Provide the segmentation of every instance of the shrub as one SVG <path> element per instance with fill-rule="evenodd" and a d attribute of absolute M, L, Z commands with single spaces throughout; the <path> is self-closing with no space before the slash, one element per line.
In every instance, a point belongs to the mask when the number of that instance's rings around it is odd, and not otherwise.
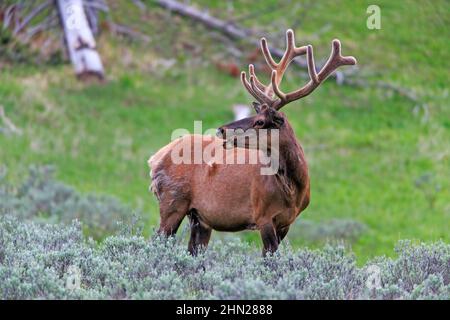
<path fill-rule="evenodd" d="M 400 242 L 397 248 L 398 257 L 394 259 L 384 257 L 378 258 L 361 267 L 357 266 L 353 255 L 348 253 L 342 246 L 326 246 L 323 250 L 295 249 L 283 245 L 276 254 L 265 259 L 260 257 L 260 251 L 236 239 L 214 241 L 208 249 L 195 258 L 188 254 L 185 244 L 174 238 L 166 239 L 154 236 L 148 241 L 138 234 L 124 233 L 109 237 L 98 243 L 83 236 L 81 223 L 73 221 L 69 226 L 42 224 L 22 221 L 9 216 L 1 216 L 0 224 L 0 298 L 5 299 L 178 299 L 374 299 L 450 299 L 449 269 L 450 263 L 450 245 L 440 242 L 429 244 L 415 244 L 411 242 Z M 375 265 L 379 271 L 379 286 L 373 287 L 367 284 L 370 274 L 366 271 Z"/>
<path fill-rule="evenodd" d="M 358 221 L 351 219 L 333 219 L 321 221 L 320 223 L 305 219 L 298 219 L 290 233 L 296 239 L 300 239 L 308 243 L 315 243 L 340 242 L 345 241 L 343 242 L 351 243 L 355 241 L 368 230 L 366 225 Z"/>
<path fill-rule="evenodd" d="M 130 208 L 120 202 L 115 198 L 110 196 L 102 196 L 90 194 L 81 194 L 71 187 L 53 179 L 53 169 L 49 166 L 43 167 L 31 166 L 29 172 L 29 176 L 17 187 L 12 186 L 6 182 L 4 177 L 0 177 L 0 214 L 12 213 L 21 219 L 31 219 L 41 221 L 57 223 L 70 223 L 75 219 L 82 221 L 86 232 L 95 238 L 100 238 L 105 236 L 120 229 L 118 222 L 129 222 L 132 216 Z"/>

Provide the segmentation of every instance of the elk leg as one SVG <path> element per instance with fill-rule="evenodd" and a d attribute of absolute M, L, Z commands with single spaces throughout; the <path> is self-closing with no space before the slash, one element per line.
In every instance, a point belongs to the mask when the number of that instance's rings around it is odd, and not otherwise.
<path fill-rule="evenodd" d="M 285 227 L 277 229 L 277 230 L 276 234 L 277 232 L 278 243 L 280 244 L 281 242 L 286 236 L 289 230 L 289 226 L 285 226 Z"/>
<path fill-rule="evenodd" d="M 161 218 L 160 226 L 158 232 L 159 233 L 163 234 L 168 237 L 168 236 L 172 236 L 175 235 L 183 219 L 186 216 L 187 212 L 187 208 L 186 210 L 184 206 L 183 208 L 175 211 L 167 212 L 162 212 L 162 210 L 160 214 Z"/>
<path fill-rule="evenodd" d="M 260 231 L 263 244 L 263 256 L 266 256 L 268 252 L 273 253 L 278 249 L 278 240 L 277 236 L 273 223 L 267 223 L 260 228 Z"/>
<path fill-rule="evenodd" d="M 195 256 L 198 254 L 200 247 L 206 248 L 209 242 L 212 230 L 208 227 L 204 226 L 199 220 L 195 212 L 190 212 L 189 215 L 191 229 L 191 233 L 189 242 L 188 249 L 191 255 Z"/>

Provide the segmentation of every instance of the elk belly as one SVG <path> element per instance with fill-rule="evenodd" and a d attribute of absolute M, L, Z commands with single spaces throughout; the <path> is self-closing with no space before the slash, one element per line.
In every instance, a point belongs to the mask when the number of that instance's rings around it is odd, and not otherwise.
<path fill-rule="evenodd" d="M 207 203 L 197 203 L 195 207 L 198 213 L 198 215 L 201 221 L 213 229 L 219 231 L 239 231 L 247 229 L 249 225 L 254 224 L 251 213 L 251 208 L 247 206 L 241 201 L 228 202 L 224 199 L 210 198 L 212 200 Z"/>
<path fill-rule="evenodd" d="M 238 231 L 254 227 L 255 222 L 251 202 L 251 194 L 258 176 L 253 173 L 258 171 L 260 167 L 256 165 L 247 167 L 247 172 L 242 173 L 242 167 L 238 165 L 215 165 L 214 175 L 208 175 L 198 176 L 193 191 L 193 201 L 191 206 L 197 210 L 200 218 L 205 224 L 218 231 Z"/>

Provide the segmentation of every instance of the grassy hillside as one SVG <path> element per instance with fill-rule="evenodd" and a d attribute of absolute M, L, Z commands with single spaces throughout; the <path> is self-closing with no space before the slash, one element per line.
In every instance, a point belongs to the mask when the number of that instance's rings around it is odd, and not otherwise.
<path fill-rule="evenodd" d="M 304 219 L 320 223 L 335 219 L 353 219 L 366 225 L 368 229 L 352 246 L 360 261 L 381 254 L 393 255 L 392 249 L 399 239 L 449 240 L 448 225 L 450 216 L 450 113 L 448 106 L 448 48 L 449 1 L 377 1 L 382 13 L 382 30 L 366 29 L 367 1 L 305 1 L 303 6 L 286 4 L 273 11 L 265 11 L 276 1 L 240 1 L 232 7 L 221 1 L 194 1 L 199 6 L 209 6 L 211 13 L 223 18 L 231 15 L 241 17 L 239 22 L 248 27 L 262 26 L 263 33 L 274 34 L 294 25 L 298 43 L 313 43 L 317 60 L 329 55 L 329 42 L 336 37 L 343 42 L 343 53 L 357 57 L 362 73 L 369 73 L 371 82 L 382 80 L 411 89 L 426 104 L 429 114 L 400 95 L 374 87 L 338 86 L 330 80 L 310 96 L 284 108 L 309 159 L 312 184 L 312 203 L 299 219 L 298 224 Z M 70 65 L 40 66 L 26 64 L 4 65 L 0 75 L 0 101 L 8 117 L 24 131 L 21 136 L 0 134 L 0 163 L 8 168 L 8 180 L 20 181 L 31 164 L 54 164 L 57 170 L 57 178 L 81 191 L 114 195 L 131 206 L 143 210 L 148 235 L 159 219 L 157 202 L 148 192 L 149 179 L 146 159 L 169 141 L 172 130 L 178 128 L 193 129 L 193 120 L 202 120 L 204 129 L 216 127 L 232 119 L 231 104 L 252 102 L 238 80 L 218 71 L 211 62 L 211 57 L 229 59 L 222 43 L 202 27 L 172 16 L 153 6 L 144 14 L 118 1 L 112 1 L 112 15 L 117 21 L 137 26 L 152 37 L 148 44 L 127 42 L 103 32 L 98 45 L 107 70 L 107 81 L 103 84 L 81 84 L 74 79 Z M 287 78 L 283 88 L 295 88 L 305 81 L 292 73 Z M 293 246 L 304 245 L 294 229 L 288 237 Z M 199 46 L 200 51 L 189 51 L 183 44 L 189 41 Z M 246 238 L 257 239 L 259 235 L 251 233 Z M 250 52 L 253 48 L 241 46 Z"/>

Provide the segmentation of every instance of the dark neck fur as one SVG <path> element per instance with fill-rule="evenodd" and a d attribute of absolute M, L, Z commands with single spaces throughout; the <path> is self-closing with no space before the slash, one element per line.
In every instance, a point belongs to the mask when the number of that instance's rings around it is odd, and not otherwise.
<path fill-rule="evenodd" d="M 279 174 L 284 176 L 291 181 L 298 187 L 302 187 L 306 181 L 307 169 L 303 150 L 297 140 L 293 129 L 285 117 L 285 121 L 280 130 L 280 165 Z"/>

